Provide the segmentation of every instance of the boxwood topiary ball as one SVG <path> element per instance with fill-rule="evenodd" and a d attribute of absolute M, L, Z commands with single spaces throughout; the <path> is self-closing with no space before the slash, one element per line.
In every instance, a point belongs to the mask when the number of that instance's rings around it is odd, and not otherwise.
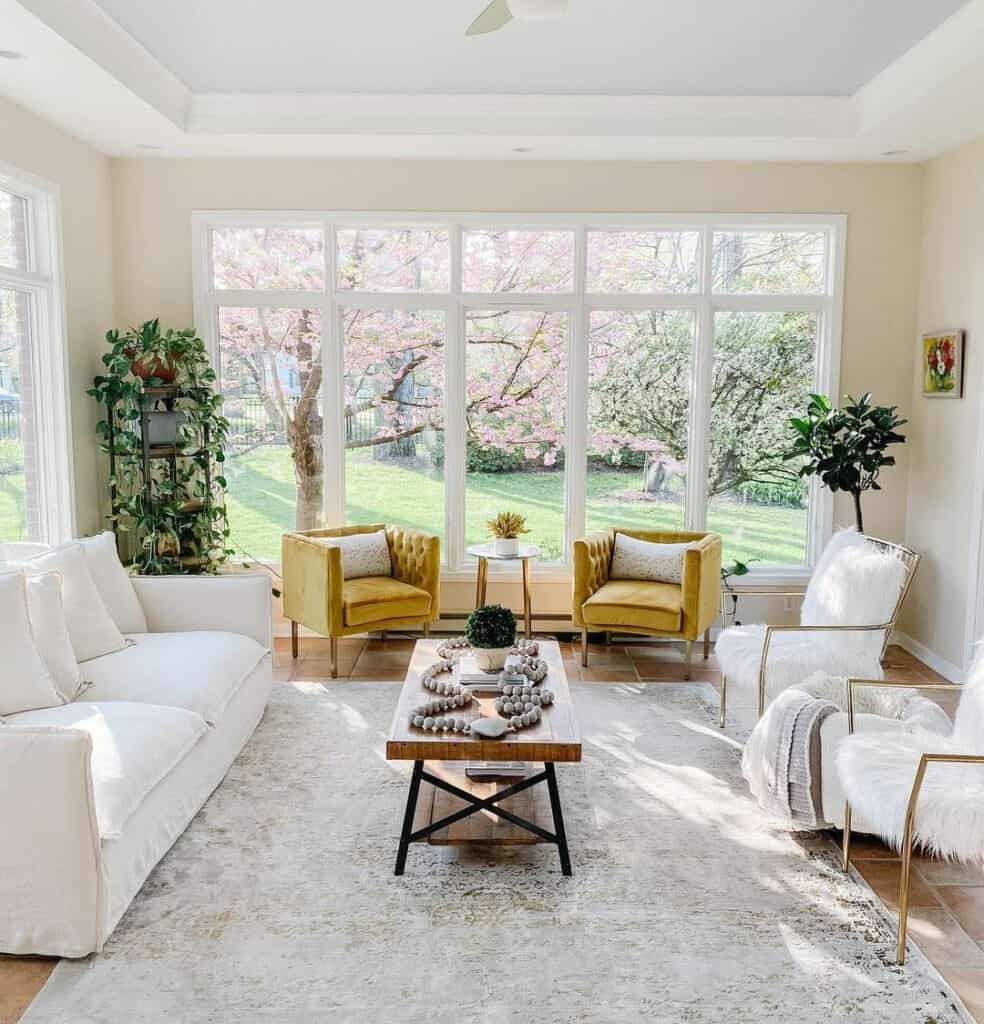
<path fill-rule="evenodd" d="M 488 649 L 506 648 L 514 645 L 516 634 L 516 618 L 512 611 L 498 604 L 484 605 L 473 611 L 467 619 L 465 633 L 467 639 L 473 647 Z"/>

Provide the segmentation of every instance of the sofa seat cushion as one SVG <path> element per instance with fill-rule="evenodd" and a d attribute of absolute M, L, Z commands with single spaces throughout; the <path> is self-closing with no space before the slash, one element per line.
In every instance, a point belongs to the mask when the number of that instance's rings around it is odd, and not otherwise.
<path fill-rule="evenodd" d="M 130 634 L 131 645 L 125 650 L 86 662 L 85 672 L 92 685 L 83 694 L 88 701 L 129 701 L 182 708 L 200 715 L 210 726 L 218 723 L 232 697 L 267 652 L 258 642 L 240 634 L 216 631 L 189 631 L 188 632 Z"/>
<path fill-rule="evenodd" d="M 102 703 L 78 701 L 58 707 L 20 713 L 4 719 L 7 727 L 22 725 L 64 728 L 87 732 L 92 740 L 91 769 L 97 826 L 101 839 L 118 838 L 128 820 L 155 786 L 188 754 L 208 728 L 201 716 L 180 708 L 119 701 Z"/>
<path fill-rule="evenodd" d="M 588 624 L 609 628 L 619 626 L 670 633 L 680 632 L 682 620 L 682 590 L 679 586 L 667 583 L 637 580 L 610 580 L 599 588 L 582 606 L 582 616 Z"/>
<path fill-rule="evenodd" d="M 347 626 L 369 624 L 392 619 L 416 618 L 425 619 L 430 613 L 431 597 L 428 592 L 391 577 L 375 576 L 348 580 L 344 581 L 342 598 L 344 621 Z"/>

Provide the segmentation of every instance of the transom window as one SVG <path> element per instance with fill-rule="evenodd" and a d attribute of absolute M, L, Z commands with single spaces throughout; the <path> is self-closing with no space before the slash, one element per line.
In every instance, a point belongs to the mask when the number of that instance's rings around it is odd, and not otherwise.
<path fill-rule="evenodd" d="M 0 541 L 34 541 L 57 542 L 73 536 L 74 510 L 66 386 L 62 297 L 60 277 L 60 226 L 55 188 L 0 164 Z"/>
<path fill-rule="evenodd" d="M 283 531 L 346 522 L 395 522 L 439 533 L 447 570 L 466 569 L 465 548 L 486 538 L 485 522 L 501 510 L 520 511 L 548 560 L 566 567 L 573 538 L 607 526 L 713 529 L 725 536 L 725 560 L 753 560 L 758 570 L 795 572 L 808 567 L 830 529 L 830 497 L 810 490 L 784 455 L 789 445 L 788 418 L 802 408 L 810 391 L 836 391 L 843 217 L 748 217 L 565 216 L 273 215 L 195 214 L 197 323 L 218 362 L 232 430 L 227 475 L 233 540 L 249 555 L 276 561 Z"/>

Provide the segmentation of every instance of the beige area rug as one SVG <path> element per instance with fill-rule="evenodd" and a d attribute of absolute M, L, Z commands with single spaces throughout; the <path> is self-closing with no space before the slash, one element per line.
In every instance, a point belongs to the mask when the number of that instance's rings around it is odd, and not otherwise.
<path fill-rule="evenodd" d="M 583 764 L 558 767 L 575 875 L 564 879 L 553 847 L 467 854 L 424 845 L 412 846 L 405 877 L 392 875 L 410 765 L 385 762 L 384 739 L 399 686 L 393 683 L 280 684 L 260 727 L 228 777 L 150 878 L 101 956 L 60 964 L 24 1019 L 27 1024 L 231 1024 L 291 1022 L 547 1024 L 653 1022 L 948 1024 L 962 1019 L 940 977 L 915 950 L 904 970 L 893 965 L 894 932 L 867 889 L 840 873 L 826 845 L 797 842 L 764 820 L 740 779 L 738 746 L 714 728 L 717 694 L 702 684 L 583 684 L 573 687 L 584 741 Z"/>

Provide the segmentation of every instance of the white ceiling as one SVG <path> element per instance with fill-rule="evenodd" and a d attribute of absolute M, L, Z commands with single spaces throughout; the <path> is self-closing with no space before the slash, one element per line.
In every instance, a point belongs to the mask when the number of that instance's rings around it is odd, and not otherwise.
<path fill-rule="evenodd" d="M 485 0 L 94 0 L 0 0 L 0 50 L 20 51 L 25 60 L 0 60 L 0 94 L 112 155 L 145 157 L 232 156 L 369 158 L 663 160 L 923 160 L 984 132 L 984 0 L 586 0 L 571 0 L 567 18 L 554 25 L 514 23 L 493 36 L 466 39 L 463 32 Z"/>
<path fill-rule="evenodd" d="M 550 24 L 513 23 L 495 34 L 466 38 L 463 31 L 488 0 L 166 0 L 96 0 L 103 9 L 194 92 L 276 93 L 633 94 L 670 95 L 846 96 L 853 93 L 964 4 L 964 0 L 571 0 L 563 21 Z"/>

